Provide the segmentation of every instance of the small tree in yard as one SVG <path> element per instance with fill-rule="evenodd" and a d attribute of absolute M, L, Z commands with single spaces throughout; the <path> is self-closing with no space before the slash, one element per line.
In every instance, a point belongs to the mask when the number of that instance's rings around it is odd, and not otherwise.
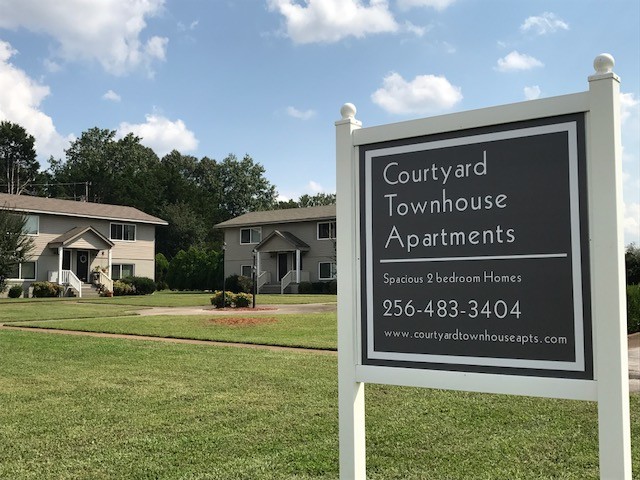
<path fill-rule="evenodd" d="M 33 248 L 33 239 L 23 234 L 26 218 L 8 209 L 4 209 L 0 206 L 0 292 L 4 291 L 6 287 L 6 279 L 12 276 L 19 264 L 27 259 Z"/>

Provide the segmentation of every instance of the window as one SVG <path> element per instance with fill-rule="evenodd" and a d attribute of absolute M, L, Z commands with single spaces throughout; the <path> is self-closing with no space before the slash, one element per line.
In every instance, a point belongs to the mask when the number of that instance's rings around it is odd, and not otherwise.
<path fill-rule="evenodd" d="M 252 265 L 242 265 L 241 268 L 241 275 L 246 277 L 251 278 L 252 274 Z"/>
<path fill-rule="evenodd" d="M 332 262 L 319 262 L 319 280 L 332 280 L 336 278 L 336 263 Z"/>
<path fill-rule="evenodd" d="M 112 280 L 118 280 L 127 277 L 134 276 L 134 264 L 112 264 Z"/>
<path fill-rule="evenodd" d="M 39 216 L 35 215 L 25 215 L 25 223 L 23 233 L 27 235 L 33 235 L 35 236 L 39 234 Z"/>
<path fill-rule="evenodd" d="M 13 279 L 28 280 L 36 280 L 36 262 L 23 262 L 15 266 L 9 275 L 9 278 Z"/>
<path fill-rule="evenodd" d="M 331 222 L 319 222 L 317 225 L 317 236 L 318 240 L 325 239 L 336 239 L 336 221 Z"/>
<path fill-rule="evenodd" d="M 115 223 L 111 223 L 110 234 L 110 239 L 115 240 L 132 241 L 136 241 L 136 226 L 132 224 Z"/>
<path fill-rule="evenodd" d="M 261 239 L 261 227 L 253 227 L 251 228 L 244 228 L 240 230 L 240 244 L 256 244 L 260 243 Z"/>

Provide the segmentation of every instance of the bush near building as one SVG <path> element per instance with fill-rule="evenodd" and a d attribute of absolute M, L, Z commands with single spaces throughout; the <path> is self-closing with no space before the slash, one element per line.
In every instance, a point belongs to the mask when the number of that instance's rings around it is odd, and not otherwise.
<path fill-rule="evenodd" d="M 11 287 L 10 288 L 8 292 L 8 297 L 11 298 L 19 298 L 21 297 L 23 293 L 23 289 L 21 285 L 15 285 Z"/>
<path fill-rule="evenodd" d="M 63 291 L 63 286 L 50 282 L 33 282 L 31 285 L 33 297 L 38 298 L 53 297 L 57 297 L 62 295 Z"/>

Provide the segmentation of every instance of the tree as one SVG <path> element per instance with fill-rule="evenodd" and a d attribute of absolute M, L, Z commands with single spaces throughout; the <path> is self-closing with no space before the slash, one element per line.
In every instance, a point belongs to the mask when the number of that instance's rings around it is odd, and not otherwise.
<path fill-rule="evenodd" d="M 254 162 L 250 156 L 246 155 L 242 160 L 238 160 L 235 155 L 231 154 L 221 162 L 217 164 L 217 179 L 219 183 L 219 205 L 223 213 L 223 220 L 229 219 L 251 211 L 259 211 L 271 209 L 276 205 L 277 193 L 275 187 L 264 177 L 265 171 L 263 166 Z"/>
<path fill-rule="evenodd" d="M 32 238 L 22 234 L 25 227 L 26 218 L 10 210 L 0 208 L 0 292 L 4 291 L 6 285 L 5 280 L 10 277 L 15 270 L 17 265 L 27 259 L 34 246 Z"/>
<path fill-rule="evenodd" d="M 336 193 L 318 193 L 318 194 L 311 196 L 307 194 L 303 195 L 299 198 L 298 203 L 301 208 L 318 206 L 331 205 L 336 203 Z"/>
<path fill-rule="evenodd" d="M 35 138 L 31 135 L 20 125 L 5 121 L 0 122 L 0 184 L 6 182 L 6 186 L 1 190 L 10 194 L 22 194 L 36 178 L 40 167 L 39 163 L 36 159 L 36 154 L 34 146 Z"/>
<path fill-rule="evenodd" d="M 625 253 L 626 279 L 627 285 L 633 285 L 640 284 L 640 248 L 633 243 L 627 245 Z"/>
<path fill-rule="evenodd" d="M 92 128 L 81 134 L 65 152 L 66 160 L 50 160 L 51 183 L 63 184 L 56 192 L 56 197 L 77 198 L 74 184 L 90 182 L 87 201 L 133 206 L 149 213 L 155 213 L 159 206 L 158 188 L 155 175 L 159 160 L 153 151 L 140 143 L 140 138 L 130 134 L 119 140 L 115 139 L 116 132 L 111 130 Z"/>
<path fill-rule="evenodd" d="M 279 201 L 277 205 L 278 210 L 279 209 L 302 208 L 327 205 L 332 205 L 336 203 L 336 193 L 319 193 L 315 195 L 304 194 L 296 201 L 292 200 L 284 201 Z"/>

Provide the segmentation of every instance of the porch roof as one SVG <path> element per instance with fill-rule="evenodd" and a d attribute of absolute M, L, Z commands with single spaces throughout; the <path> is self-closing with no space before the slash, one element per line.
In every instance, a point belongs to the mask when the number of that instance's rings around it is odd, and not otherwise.
<path fill-rule="evenodd" d="M 306 243 L 291 233 L 284 231 L 274 230 L 259 244 L 255 247 L 256 251 L 261 252 L 284 251 L 296 251 L 294 250 L 306 251 L 310 251 L 310 246 Z"/>
<path fill-rule="evenodd" d="M 91 226 L 80 226 L 72 229 L 49 242 L 48 246 L 52 248 L 65 247 L 71 246 L 72 244 L 81 239 L 90 244 L 97 250 L 108 249 L 112 248 L 115 244 Z"/>

